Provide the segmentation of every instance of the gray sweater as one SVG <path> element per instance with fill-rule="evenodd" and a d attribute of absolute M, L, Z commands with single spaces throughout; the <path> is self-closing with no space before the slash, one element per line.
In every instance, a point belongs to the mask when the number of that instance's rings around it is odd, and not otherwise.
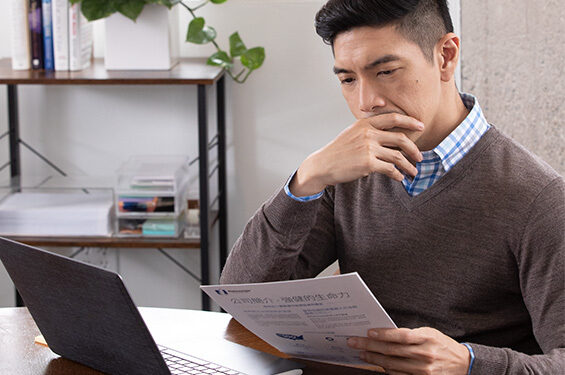
<path fill-rule="evenodd" d="M 338 258 L 342 273 L 357 271 L 398 326 L 412 328 L 427 326 L 435 328 L 458 341 L 471 343 L 476 356 L 472 374 L 565 374 L 565 184 L 563 178 L 539 159 L 492 127 L 458 164 L 430 188 L 416 197 L 410 197 L 401 184 L 379 174 L 327 188 L 322 198 L 308 202 L 298 202 L 287 196 L 282 189 L 257 211 L 234 246 L 222 274 L 221 283 L 244 283 L 313 277 Z"/>

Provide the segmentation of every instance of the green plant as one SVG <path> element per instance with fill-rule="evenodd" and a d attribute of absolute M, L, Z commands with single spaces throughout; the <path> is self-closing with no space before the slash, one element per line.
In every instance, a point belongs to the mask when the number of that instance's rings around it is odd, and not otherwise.
<path fill-rule="evenodd" d="M 191 14 L 192 19 L 188 26 L 185 41 L 197 44 L 204 44 L 211 43 L 217 51 L 207 59 L 207 64 L 223 67 L 233 80 L 239 83 L 244 83 L 253 71 L 262 66 L 265 58 L 265 51 L 263 47 L 247 48 L 239 35 L 237 31 L 229 36 L 229 52 L 220 48 L 216 40 L 216 31 L 212 26 L 207 26 L 204 18 L 196 15 L 196 11 L 209 3 L 216 4 L 222 4 L 228 0 L 205 0 L 197 6 L 192 8 L 185 4 L 180 0 L 69 0 L 71 4 L 80 3 L 83 15 L 90 21 L 104 18 L 118 12 L 134 21 L 137 19 L 146 4 L 159 4 L 171 8 L 177 4 L 185 8 Z M 236 74 L 233 72 L 235 60 L 241 61 L 242 70 Z"/>

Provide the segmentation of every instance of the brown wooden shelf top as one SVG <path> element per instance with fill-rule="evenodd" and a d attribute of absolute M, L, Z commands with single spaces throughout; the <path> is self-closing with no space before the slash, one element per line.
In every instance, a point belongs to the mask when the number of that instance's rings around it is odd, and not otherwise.
<path fill-rule="evenodd" d="M 178 63 L 170 70 L 105 70 L 103 59 L 99 58 L 93 59 L 91 66 L 83 70 L 74 72 L 66 71 L 20 70 L 11 70 L 11 59 L 3 57 L 0 61 L 0 84 L 30 84 L 53 85 L 122 85 L 195 84 L 213 85 L 224 73 L 223 68 L 206 65 L 206 58 L 181 58 Z"/>
<path fill-rule="evenodd" d="M 82 236 L 59 236 L 55 237 L 43 236 L 4 236 L 13 240 L 34 246 L 72 247 L 103 247 L 126 248 L 191 248 L 196 249 L 200 248 L 200 239 L 172 238 L 124 237 Z"/>

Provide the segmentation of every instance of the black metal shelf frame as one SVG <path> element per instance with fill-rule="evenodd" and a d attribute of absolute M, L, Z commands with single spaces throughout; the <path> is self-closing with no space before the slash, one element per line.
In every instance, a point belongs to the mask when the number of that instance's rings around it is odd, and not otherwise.
<path fill-rule="evenodd" d="M 220 272 L 224 265 L 227 257 L 227 199 L 226 176 L 226 128 L 225 105 L 225 77 L 221 76 L 216 82 L 216 90 L 217 132 L 209 142 L 208 137 L 208 111 L 207 94 L 208 84 L 197 84 L 198 134 L 198 157 L 191 161 L 190 165 L 199 162 L 200 211 L 200 240 L 201 274 L 199 278 L 182 264 L 158 247 L 157 250 L 190 276 L 205 285 L 210 284 L 210 241 L 214 220 L 210 214 L 211 208 L 215 203 L 219 202 L 218 214 L 219 230 L 219 256 Z M 0 167 L 4 170 L 9 164 L 12 187 L 14 191 L 20 191 L 21 161 L 20 146 L 22 145 L 64 176 L 64 172 L 22 140 L 19 133 L 19 120 L 17 84 L 7 84 L 8 102 L 8 131 L 0 136 L 0 139 L 9 136 L 9 162 Z M 210 201 L 210 180 L 217 171 L 218 181 L 218 195 Z M 217 164 L 210 169 L 208 151 L 217 147 Z M 202 309 L 207 311 L 211 310 L 210 299 L 203 291 L 201 295 Z M 16 290 L 16 306 L 23 306 L 23 301 Z"/>

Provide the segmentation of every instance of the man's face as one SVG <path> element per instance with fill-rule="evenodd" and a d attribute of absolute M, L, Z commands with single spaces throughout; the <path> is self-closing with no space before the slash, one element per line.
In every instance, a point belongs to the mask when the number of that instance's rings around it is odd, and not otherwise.
<path fill-rule="evenodd" d="M 440 73 L 437 65 L 426 58 L 419 46 L 396 31 L 393 25 L 379 28 L 369 27 L 359 27 L 340 34 L 334 39 L 335 71 L 341 84 L 343 94 L 353 115 L 358 119 L 394 112 L 410 116 L 425 123 L 425 132 L 414 132 L 403 130 L 417 145 L 419 138 L 433 129 L 434 119 L 440 105 L 441 87 Z"/>

